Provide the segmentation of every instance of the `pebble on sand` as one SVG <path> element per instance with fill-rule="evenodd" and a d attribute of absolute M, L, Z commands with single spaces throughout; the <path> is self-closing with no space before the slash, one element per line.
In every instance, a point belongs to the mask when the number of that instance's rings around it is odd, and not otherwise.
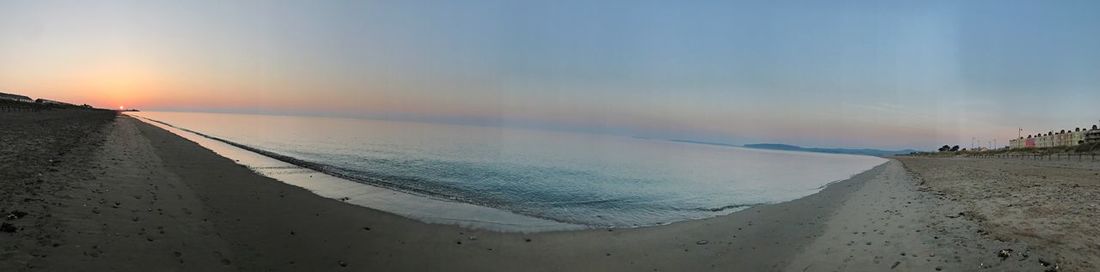
<path fill-rule="evenodd" d="M 17 210 L 13 210 L 15 211 L 11 211 L 6 217 L 7 219 L 12 220 L 19 219 L 29 214 L 26 212 L 21 211 Z"/>
<path fill-rule="evenodd" d="M 1001 258 L 1003 260 L 1009 257 L 1013 251 L 1013 249 L 1001 249 L 997 254 L 997 256 Z"/>

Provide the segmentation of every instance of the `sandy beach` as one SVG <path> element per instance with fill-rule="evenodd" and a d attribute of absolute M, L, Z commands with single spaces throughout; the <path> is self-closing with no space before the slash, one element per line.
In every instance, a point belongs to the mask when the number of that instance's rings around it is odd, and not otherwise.
<path fill-rule="evenodd" d="M 1058 265 L 1058 271 L 1097 271 L 1100 267 L 1100 206 L 1100 162 L 1086 160 L 1080 161 L 1072 159 L 1056 160 L 944 158 L 906 158 L 901 159 L 909 169 L 919 174 L 918 178 L 923 187 L 932 191 L 941 202 L 953 205 L 959 216 L 974 222 L 982 238 L 1000 241 L 1013 241 L 1026 247 L 1015 247 L 1011 257 L 1053 264 L 1043 269 L 1052 269 L 1054 264 Z M 1029 250 L 1045 253 L 1026 255 Z"/>
<path fill-rule="evenodd" d="M 502 233 L 425 223 L 319 196 L 310 192 L 263 176 L 169 132 L 126 116 L 105 112 L 57 111 L 1 115 L 3 198 L 4 232 L 0 233 L 0 271 L 560 271 L 974 271 L 1043 271 L 1059 264 L 1062 271 L 1092 271 L 1096 262 L 1096 240 L 1095 203 L 1097 189 L 1095 164 L 1053 165 L 1018 162 L 902 158 L 833 184 L 817 194 L 789 202 L 757 206 L 725 216 L 652 227 L 535 233 Z M 1041 201 L 1071 190 L 1074 202 L 1050 207 Z M 1012 249 L 1006 257 L 997 255 L 1002 249 Z M 1008 177 L 988 183 L 986 177 Z M 1032 167 L 1024 170 L 1004 170 L 1021 166 Z"/>
<path fill-rule="evenodd" d="M 16 1 L 0 1 L 0 264 L 0 271 L 451 271 L 463 272 L 772 271 L 794 272 L 981 271 L 1100 272 L 1100 52 L 1100 1 L 423 1 L 169 1 Z"/>

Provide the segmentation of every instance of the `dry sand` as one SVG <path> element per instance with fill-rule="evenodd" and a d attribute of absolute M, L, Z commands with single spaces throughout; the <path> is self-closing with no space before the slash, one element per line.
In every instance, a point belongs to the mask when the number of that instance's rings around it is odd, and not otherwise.
<path fill-rule="evenodd" d="M 994 240 L 1009 241 L 1030 246 L 1031 250 L 1046 253 L 1041 255 L 1031 254 L 1031 262 L 1039 262 L 1039 258 L 1050 264 L 1046 269 L 1058 265 L 1061 271 L 1100 271 L 1100 172 L 1100 162 L 1067 160 L 978 159 L 961 158 L 902 158 L 905 165 L 918 174 L 925 187 L 935 193 L 947 203 L 956 203 L 958 212 L 964 217 L 977 223 L 982 235 Z M 1027 258 L 1021 255 L 1030 249 L 1016 247 L 1012 258 Z"/>
<path fill-rule="evenodd" d="M 1003 261 L 995 255 L 1002 246 L 1023 249 L 1022 245 L 996 241 L 975 231 L 979 226 L 969 217 L 947 217 L 960 211 L 962 205 L 921 189 L 898 161 L 893 161 L 844 181 L 832 184 L 820 193 L 790 202 L 758 206 L 726 216 L 646 228 L 538 233 L 501 233 L 424 223 L 314 195 L 303 189 L 262 176 L 164 130 L 122 115 L 112 122 L 86 120 L 69 116 L 70 122 L 84 124 L 82 130 L 68 132 L 73 143 L 59 165 L 49 165 L 46 155 L 24 163 L 3 156 L 4 189 L 18 188 L 41 172 L 47 185 L 29 184 L 39 201 L 21 202 L 29 193 L 3 194 L 4 211 L 31 210 L 25 217 L 2 219 L 17 229 L 11 233 L 0 233 L 4 247 L 0 259 L 0 271 L 221 271 L 703 271 L 918 271 L 925 270 L 966 271 L 987 267 L 1003 270 L 1036 271 L 1038 251 L 1029 259 L 1016 262 L 1016 255 Z M 7 136 L 11 130 L 4 130 L 6 144 L 26 140 Z M 41 133 L 60 134 L 60 128 L 46 127 Z"/>
<path fill-rule="evenodd" d="M 866 182 L 860 190 L 849 196 L 824 225 L 825 233 L 800 253 L 788 267 L 787 271 L 974 271 L 978 270 L 1001 271 L 1044 271 L 1043 267 L 1038 263 L 1040 252 L 1031 252 L 1032 258 L 1019 258 L 1019 253 L 1026 251 L 1026 246 L 1019 243 L 999 241 L 984 237 L 975 221 L 957 215 L 962 209 L 958 203 L 944 199 L 921 184 L 912 172 L 907 171 L 898 160 L 892 160 L 885 171 L 879 172 L 871 182 Z M 999 250 L 1013 248 L 1020 251 L 1010 258 L 1003 259 L 998 256 Z"/>
<path fill-rule="evenodd" d="M 78 172 L 87 165 L 101 147 L 102 139 L 101 127 L 115 119 L 113 111 L 93 112 L 81 110 L 57 110 L 46 112 L 0 112 L 0 223 L 0 271 L 12 271 L 17 267 L 46 257 L 52 246 L 60 241 L 61 232 L 69 230 L 67 226 L 58 225 L 58 217 L 52 214 L 64 201 L 58 192 L 66 190 L 74 183 L 82 178 Z"/>

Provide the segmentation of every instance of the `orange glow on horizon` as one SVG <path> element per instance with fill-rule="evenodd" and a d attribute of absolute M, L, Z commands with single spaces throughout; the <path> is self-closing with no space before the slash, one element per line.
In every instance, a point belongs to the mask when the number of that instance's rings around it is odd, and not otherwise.
<path fill-rule="evenodd" d="M 128 108 L 123 105 L 147 105 L 158 101 L 162 104 L 169 106 L 171 101 L 180 101 L 180 93 L 171 90 L 188 87 L 188 84 L 183 84 L 170 75 L 178 74 L 168 66 L 159 65 L 155 58 L 145 59 L 138 57 L 119 54 L 110 54 L 98 56 L 78 65 L 66 67 L 58 70 L 53 78 L 44 78 L 37 83 L 19 87 L 20 89 L 35 90 L 28 93 L 42 98 L 51 99 L 77 104 L 87 104 L 100 108 L 117 108 L 121 110 Z"/>

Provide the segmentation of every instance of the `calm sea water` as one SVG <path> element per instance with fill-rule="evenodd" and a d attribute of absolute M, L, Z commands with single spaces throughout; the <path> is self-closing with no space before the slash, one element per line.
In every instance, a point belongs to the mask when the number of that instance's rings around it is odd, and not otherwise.
<path fill-rule="evenodd" d="M 299 160 L 315 169 L 359 183 L 434 199 L 494 208 L 516 214 L 570 224 L 606 227 L 624 227 L 654 225 L 724 215 L 753 205 L 788 201 L 818 192 L 828 183 L 845 179 L 887 161 L 877 157 L 760 150 L 604 135 L 506 128 L 352 119 L 230 114 L 143 112 L 134 114 L 260 150 Z M 416 218 L 417 213 L 390 211 Z M 477 217 L 482 213 L 474 212 L 462 216 Z M 427 213 L 448 213 L 444 210 L 432 210 Z M 489 218 L 465 218 L 471 220 L 494 220 Z"/>

